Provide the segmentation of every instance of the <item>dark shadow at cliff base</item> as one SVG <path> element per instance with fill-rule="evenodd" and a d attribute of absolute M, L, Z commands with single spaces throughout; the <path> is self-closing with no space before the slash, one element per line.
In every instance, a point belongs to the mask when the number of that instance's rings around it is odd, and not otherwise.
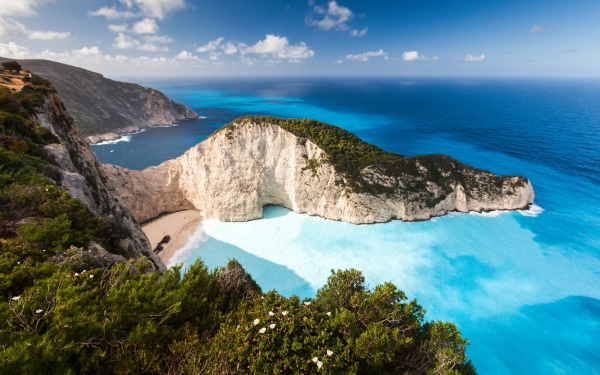
<path fill-rule="evenodd" d="M 260 220 L 266 220 L 276 218 L 283 217 L 287 215 L 292 212 L 291 210 L 285 207 L 278 205 L 271 204 L 267 204 L 262 207 L 263 211 L 263 216 Z"/>
<path fill-rule="evenodd" d="M 309 296 L 313 296 L 317 293 L 308 283 L 293 271 L 286 267 L 266 260 L 244 251 L 236 246 L 209 237 L 208 241 L 200 243 L 200 248 L 194 251 L 191 257 L 187 258 L 187 263 L 191 264 L 198 257 L 202 259 L 209 268 L 218 267 L 225 265 L 229 259 L 235 259 L 239 261 L 245 269 L 257 282 L 264 292 L 275 289 L 281 294 L 287 297 L 292 295 Z"/>

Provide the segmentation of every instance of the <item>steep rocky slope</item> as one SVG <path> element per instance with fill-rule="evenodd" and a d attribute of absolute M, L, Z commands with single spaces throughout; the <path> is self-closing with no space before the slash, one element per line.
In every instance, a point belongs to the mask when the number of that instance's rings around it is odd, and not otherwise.
<path fill-rule="evenodd" d="M 281 205 L 297 212 L 354 223 L 374 223 L 398 219 L 407 221 L 424 220 L 453 211 L 459 212 L 522 209 L 533 203 L 534 195 L 531 183 L 524 177 L 500 176 L 470 167 L 443 155 L 427 155 L 408 158 L 384 151 L 362 141 L 352 134 L 333 126 L 308 120 L 285 120 L 268 117 L 246 117 L 236 120 L 178 158 L 141 171 L 133 171 L 113 166 L 105 166 L 109 178 L 119 191 L 138 220 L 143 221 L 165 212 L 172 212 L 192 207 L 203 211 L 206 216 L 225 221 L 242 221 L 261 218 L 263 206 L 269 204 Z"/>
<path fill-rule="evenodd" d="M 0 147 L 12 152 L 23 153 L 22 159 L 26 160 L 26 153 L 33 148 L 31 137 L 35 135 L 35 130 L 28 129 L 28 123 L 34 121 L 52 133 L 54 137 L 52 142 L 46 142 L 42 152 L 37 154 L 38 165 L 44 165 L 43 174 L 54 184 L 81 202 L 106 225 L 109 238 L 104 239 L 120 254 L 130 258 L 149 257 L 156 268 L 165 269 L 164 264 L 152 251 L 149 241 L 107 177 L 89 146 L 80 135 L 54 88 L 48 82 L 36 77 L 44 84 L 36 85 L 30 83 L 22 87 L 21 91 L 13 94 L 0 84 L 2 108 L 9 109 L 0 115 L 0 131 L 3 141 Z M 32 78 L 25 73 L 12 74 L 14 81 L 19 79 L 19 74 L 28 79 Z M 90 244 L 90 250 L 99 248 L 97 244 Z M 36 219 L 25 217 L 25 223 Z M 1 183 L 11 184 L 10 179 Z M 11 166 L 2 164 L 2 168 Z M 5 223 L 7 228 L 12 226 Z"/>
<path fill-rule="evenodd" d="M 189 108 L 183 105 L 172 101 L 159 91 L 135 84 L 116 81 L 108 79 L 99 74 L 80 68 L 46 60 L 18 60 L 24 70 L 29 70 L 49 80 L 56 89 L 82 135 L 91 143 L 119 138 L 119 134 L 134 132 L 144 128 L 171 125 L 181 120 L 198 118 L 197 114 Z M 0 61 L 7 60 L 0 57 Z"/>

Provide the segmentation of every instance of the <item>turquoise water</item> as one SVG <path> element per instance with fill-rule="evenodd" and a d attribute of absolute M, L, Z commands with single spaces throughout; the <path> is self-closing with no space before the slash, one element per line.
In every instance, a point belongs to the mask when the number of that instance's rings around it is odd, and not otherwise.
<path fill-rule="evenodd" d="M 269 114 L 286 117 L 308 117 L 336 124 L 385 149 L 407 155 L 438 152 L 496 173 L 524 175 L 532 180 L 536 194 L 535 210 L 520 213 L 456 214 L 421 223 L 392 222 L 384 224 L 359 226 L 295 214 L 279 207 L 266 207 L 264 219 L 243 223 L 224 223 L 208 220 L 173 261 L 190 264 L 199 256 L 211 267 L 221 266 L 229 257 L 238 259 L 266 291 L 274 288 L 286 295 L 313 296 L 333 269 L 354 267 L 363 271 L 370 286 L 390 280 L 420 302 L 428 312 L 427 319 L 453 320 L 472 344 L 467 352 L 481 374 L 600 374 L 600 228 L 600 105 L 600 81 L 455 80 L 350 79 L 346 80 L 272 79 L 268 80 L 210 80 L 173 83 L 147 82 L 176 100 L 185 103 L 207 118 L 133 135 L 127 142 L 94 146 L 101 160 L 137 169 L 164 161 L 156 147 L 164 148 L 166 154 L 177 155 L 221 125 L 243 114 Z"/>

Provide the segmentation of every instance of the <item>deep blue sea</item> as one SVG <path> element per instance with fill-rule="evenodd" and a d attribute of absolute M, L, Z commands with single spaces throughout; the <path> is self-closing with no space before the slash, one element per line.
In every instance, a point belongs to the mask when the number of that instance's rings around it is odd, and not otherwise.
<path fill-rule="evenodd" d="M 299 215 L 279 207 L 266 207 L 264 219 L 243 223 L 222 223 L 208 219 L 172 261 L 189 265 L 199 256 L 211 267 L 221 266 L 230 258 L 237 258 L 265 290 L 276 288 L 285 295 L 313 296 L 334 269 L 353 267 L 362 270 L 370 287 L 389 280 L 418 300 L 428 312 L 426 318 L 454 321 L 471 344 L 467 352 L 481 374 L 600 374 L 600 80 L 504 79 L 311 78 L 234 79 L 228 78 L 179 81 L 149 81 L 137 82 L 161 90 L 173 99 L 194 108 L 203 118 L 127 136 L 124 141 L 92 147 L 102 161 L 139 170 L 179 155 L 227 122 L 246 114 L 268 114 L 273 116 L 311 118 L 335 124 L 386 150 L 409 156 L 427 153 L 443 153 L 474 166 L 497 173 L 525 175 L 532 181 L 536 195 L 534 210 L 526 212 L 475 214 L 453 214 L 429 221 L 412 223 L 398 222 L 360 226 Z"/>

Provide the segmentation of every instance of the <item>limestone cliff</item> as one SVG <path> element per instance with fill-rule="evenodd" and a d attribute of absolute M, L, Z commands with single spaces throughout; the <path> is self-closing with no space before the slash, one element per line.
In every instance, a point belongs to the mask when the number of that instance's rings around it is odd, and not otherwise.
<path fill-rule="evenodd" d="M 152 251 L 150 243 L 137 222 L 129 210 L 123 203 L 118 193 L 112 185 L 89 146 L 79 134 L 72 119 L 66 111 L 64 106 L 54 89 L 50 88 L 46 90 L 43 105 L 37 108 L 34 118 L 39 124 L 49 129 L 59 139 L 60 143 L 46 146 L 45 150 L 52 156 L 57 166 L 52 174 L 56 176 L 56 182 L 73 197 L 78 199 L 86 205 L 93 213 L 104 218 L 109 224 L 114 239 L 122 253 L 130 257 L 146 256 L 151 259 L 157 268 L 164 269 L 164 264 Z"/>
<path fill-rule="evenodd" d="M 534 195 L 531 183 L 524 177 L 500 176 L 470 167 L 443 155 L 428 155 L 409 158 L 387 152 L 363 142 L 353 135 L 334 126 L 307 120 L 285 120 L 266 117 L 245 117 L 237 120 L 217 132 L 176 159 L 141 171 L 132 171 L 113 166 L 105 166 L 109 178 L 117 188 L 138 220 L 143 221 L 166 212 L 172 212 L 192 207 L 203 211 L 206 216 L 224 221 L 242 221 L 261 218 L 263 206 L 270 204 L 281 205 L 296 212 L 359 224 L 381 222 L 397 219 L 408 221 L 424 220 L 453 211 L 459 212 L 522 209 L 533 203 Z"/>
<path fill-rule="evenodd" d="M 189 108 L 181 104 L 173 102 L 160 91 L 135 84 L 116 81 L 106 78 L 100 74 L 76 67 L 47 60 L 18 60 L 23 67 L 49 80 L 57 90 L 69 113 L 73 118 L 80 133 L 89 143 L 96 143 L 101 141 L 118 139 L 120 134 L 134 132 L 154 126 L 167 126 L 183 120 L 199 118 L 197 114 Z"/>

